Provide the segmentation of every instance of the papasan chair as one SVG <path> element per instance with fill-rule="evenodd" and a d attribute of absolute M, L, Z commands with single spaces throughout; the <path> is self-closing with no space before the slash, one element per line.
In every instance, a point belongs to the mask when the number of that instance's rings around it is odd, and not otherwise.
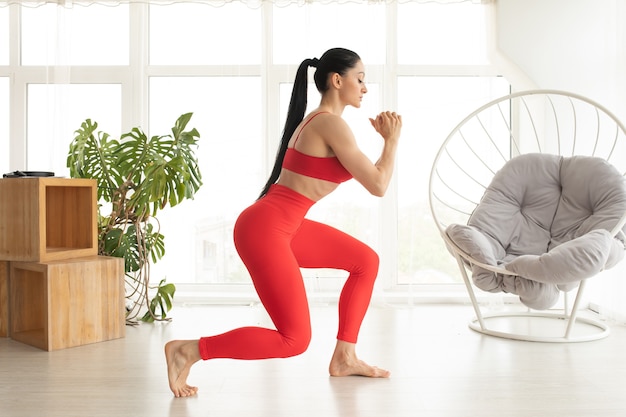
<path fill-rule="evenodd" d="M 430 176 L 429 199 L 432 216 L 448 251 L 455 257 L 476 315 L 468 324 L 471 329 L 484 334 L 511 339 L 540 342 L 576 342 L 602 339 L 610 333 L 610 329 L 603 321 L 578 315 L 586 280 L 620 263 L 625 254 L 626 192 L 626 132 L 623 124 L 607 109 L 588 98 L 568 92 L 552 90 L 530 90 L 511 94 L 492 101 L 477 109 L 460 122 L 447 137 L 435 158 Z M 521 309 L 484 313 L 474 291 L 475 287 L 485 292 L 513 294 L 519 298 Z M 569 306 L 568 295 L 576 293 L 573 306 Z"/>

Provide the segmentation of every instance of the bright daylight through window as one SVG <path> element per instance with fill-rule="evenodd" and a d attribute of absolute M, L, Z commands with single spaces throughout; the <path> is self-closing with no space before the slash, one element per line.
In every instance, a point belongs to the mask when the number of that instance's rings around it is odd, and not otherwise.
<path fill-rule="evenodd" d="M 67 174 L 64 160 L 75 131 L 87 117 L 99 122 L 99 129 L 115 136 L 139 124 L 151 134 L 167 134 L 180 114 L 194 112 L 190 124 L 200 132 L 198 156 L 204 184 L 194 199 L 159 214 L 159 224 L 166 243 L 166 256 L 151 268 L 152 281 L 164 279 L 177 284 L 180 292 L 250 291 L 249 277 L 235 250 L 232 237 L 233 223 L 240 211 L 256 199 L 272 165 L 285 118 L 296 67 L 305 58 L 319 57 L 327 48 L 339 46 L 355 50 L 365 63 L 367 91 L 361 109 L 347 108 L 344 114 L 360 145 L 371 158 L 376 158 L 383 143 L 367 119 L 383 110 L 398 110 L 404 120 L 396 173 L 389 193 L 382 199 L 372 196 L 353 180 L 341 185 L 341 192 L 332 194 L 315 206 L 308 216 L 331 224 L 365 241 L 381 255 L 381 267 L 376 292 L 404 291 L 416 285 L 457 285 L 462 282 L 431 221 L 427 193 L 429 171 L 436 152 L 454 125 L 477 106 L 509 92 L 509 84 L 488 65 L 485 5 L 468 2 L 448 4 L 407 2 L 329 3 L 315 2 L 278 7 L 268 2 L 254 9 L 241 2 L 228 2 L 220 7 L 196 3 L 158 5 L 141 2 L 108 7 L 95 4 L 67 9 L 49 4 L 33 8 L 22 8 L 20 24 L 10 26 L 20 33 L 22 62 L 10 62 L 7 23 L 0 26 L 0 110 L 9 108 L 8 65 L 24 75 L 26 115 L 14 109 L 0 112 L 0 139 L 9 138 L 8 115 L 24 122 L 26 168 Z M 302 270 L 311 295 L 340 288 L 346 273 L 332 270 Z M 7 144 L 20 149 L 20 137 L 0 141 L 0 167 L 9 170 Z M 309 85 L 309 108 L 318 105 L 319 96 L 313 84 Z M 9 21 L 8 8 L 0 8 L 0 22 Z"/>

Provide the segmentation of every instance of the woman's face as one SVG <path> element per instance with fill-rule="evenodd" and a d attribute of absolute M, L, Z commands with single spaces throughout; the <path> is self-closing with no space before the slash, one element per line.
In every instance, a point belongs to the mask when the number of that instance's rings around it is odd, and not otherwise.
<path fill-rule="evenodd" d="M 359 108 L 364 94 L 368 92 L 364 80 L 365 76 L 364 67 L 361 61 L 358 61 L 357 64 L 341 77 L 342 81 L 340 95 L 347 105 L 350 105 Z"/>

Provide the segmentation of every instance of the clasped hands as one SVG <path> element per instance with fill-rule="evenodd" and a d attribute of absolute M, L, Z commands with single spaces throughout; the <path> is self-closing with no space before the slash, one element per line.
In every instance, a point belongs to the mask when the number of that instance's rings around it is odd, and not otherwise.
<path fill-rule="evenodd" d="M 402 125 L 402 117 L 395 112 L 385 111 L 377 115 L 376 118 L 371 118 L 369 119 L 372 125 L 377 132 L 386 140 L 399 138 Z"/>

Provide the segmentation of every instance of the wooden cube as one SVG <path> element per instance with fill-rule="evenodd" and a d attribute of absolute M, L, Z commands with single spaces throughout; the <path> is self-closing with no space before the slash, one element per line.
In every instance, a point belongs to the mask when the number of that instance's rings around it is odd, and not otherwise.
<path fill-rule="evenodd" d="M 49 351 L 125 337 L 124 259 L 120 258 L 95 256 L 68 260 L 35 263 L 31 262 L 11 262 L 9 277 L 9 319 L 10 325 L 9 334 L 12 339 Z"/>
<path fill-rule="evenodd" d="M 39 262 L 97 255 L 97 198 L 96 181 L 91 179 L 46 178 L 0 178 L 0 260 L 9 261 L 18 261 Z"/>

